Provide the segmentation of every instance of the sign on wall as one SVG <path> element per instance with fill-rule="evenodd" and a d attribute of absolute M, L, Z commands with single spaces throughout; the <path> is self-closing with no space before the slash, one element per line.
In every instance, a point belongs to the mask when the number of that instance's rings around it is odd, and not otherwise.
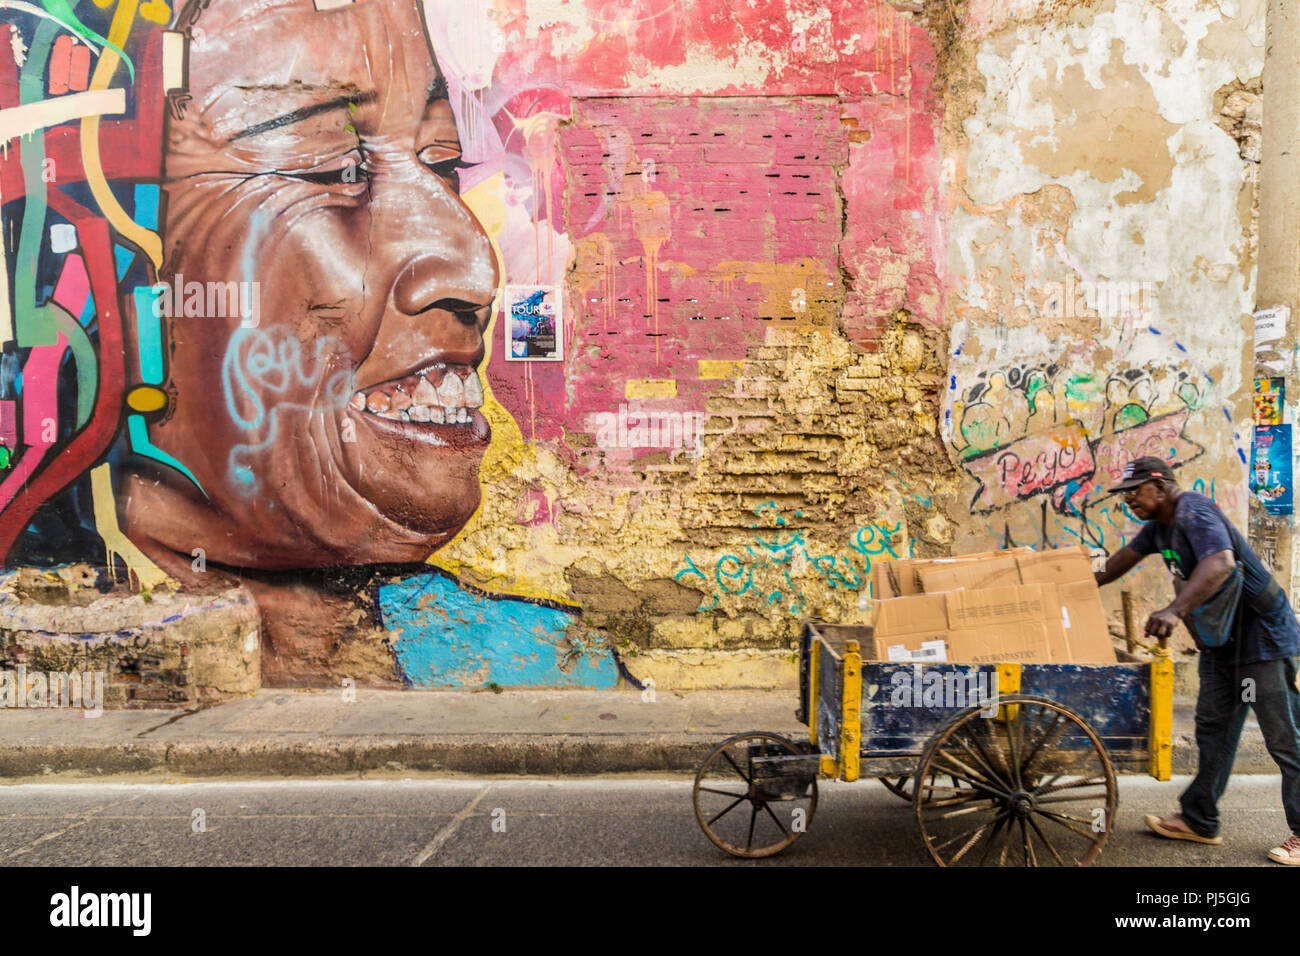
<path fill-rule="evenodd" d="M 1252 455 L 1251 491 L 1263 500 L 1267 513 L 1277 515 L 1289 515 L 1293 513 L 1292 457 L 1292 430 L 1290 425 L 1275 424 L 1256 427 Z"/>
<path fill-rule="evenodd" d="M 1282 425 L 1282 409 L 1284 405 L 1285 379 L 1281 377 L 1255 378 L 1254 383 L 1254 425 Z"/>
<path fill-rule="evenodd" d="M 505 310 L 509 320 L 506 324 L 508 339 L 507 359 L 514 361 L 563 361 L 563 326 L 561 290 L 554 286 L 534 286 L 512 285 L 505 288 Z"/>

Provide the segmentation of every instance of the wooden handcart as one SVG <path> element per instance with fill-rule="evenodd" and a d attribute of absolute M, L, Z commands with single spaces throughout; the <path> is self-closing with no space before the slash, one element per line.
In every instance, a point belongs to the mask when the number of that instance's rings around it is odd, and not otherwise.
<path fill-rule="evenodd" d="M 1173 663 L 1162 651 L 1150 662 L 1108 664 L 968 663 L 887 663 L 862 660 L 860 646 L 870 646 L 870 627 L 807 623 L 801 636 L 798 720 L 808 726 L 808 739 L 795 741 L 771 732 L 751 731 L 724 740 L 707 756 L 696 777 L 693 798 L 698 822 L 713 843 L 735 857 L 773 856 L 795 842 L 811 825 L 816 808 L 818 777 L 850 781 L 873 777 L 912 805 L 925 847 L 937 865 L 1088 865 L 1096 860 L 1115 826 L 1118 801 L 1116 773 L 1145 772 L 1162 781 L 1171 776 Z"/>

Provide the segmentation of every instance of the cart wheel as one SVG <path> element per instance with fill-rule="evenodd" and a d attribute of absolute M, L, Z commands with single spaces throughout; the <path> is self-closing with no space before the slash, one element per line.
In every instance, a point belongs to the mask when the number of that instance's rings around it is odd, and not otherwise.
<path fill-rule="evenodd" d="M 913 777 L 909 775 L 879 777 L 879 781 L 888 791 L 908 802 L 913 802 L 913 792 L 912 787 Z"/>
<path fill-rule="evenodd" d="M 923 781 L 913 799 L 923 841 L 938 865 L 1089 865 L 1096 860 L 1113 827 L 1118 795 L 1114 771 L 1103 743 L 1087 723 L 1067 708 L 1040 697 L 1013 695 L 1001 697 L 998 718 L 986 718 L 980 708 L 971 708 L 930 738 L 914 779 Z M 951 775 L 953 786 L 937 784 L 935 774 Z"/>
<path fill-rule="evenodd" d="M 792 742 L 776 734 L 764 732 L 749 732 L 726 739 L 708 755 L 695 778 L 693 800 L 697 820 L 709 840 L 725 851 L 737 857 L 757 858 L 775 855 L 796 841 L 810 825 L 817 803 L 816 777 L 803 781 L 791 777 L 786 793 L 774 795 L 770 787 L 763 790 L 755 779 L 750 762 L 754 756 L 774 756 L 802 753 Z"/>
<path fill-rule="evenodd" d="M 883 785 L 892 793 L 909 803 L 914 803 L 914 785 L 916 777 L 914 773 L 906 775 L 896 775 L 878 778 Z M 944 732 L 963 716 L 961 712 L 957 712 L 942 722 L 934 733 L 938 734 Z M 961 781 L 947 774 L 943 774 L 944 779 L 952 783 L 954 787 L 962 788 Z M 940 782 L 938 774 L 932 774 L 928 780 L 932 785 Z M 926 800 L 931 799 L 931 792 L 927 791 Z"/>
<path fill-rule="evenodd" d="M 887 790 L 909 803 L 914 802 L 914 775 L 909 775 L 877 778 Z M 930 777 L 929 783 L 933 784 L 945 781 L 950 782 L 958 789 L 970 789 L 963 786 L 960 780 L 947 774 L 935 774 Z M 932 793 L 927 791 L 927 799 L 932 799 Z"/>

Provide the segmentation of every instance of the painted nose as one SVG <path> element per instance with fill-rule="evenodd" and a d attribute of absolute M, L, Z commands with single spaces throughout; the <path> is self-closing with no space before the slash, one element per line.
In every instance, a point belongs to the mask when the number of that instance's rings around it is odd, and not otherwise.
<path fill-rule="evenodd" d="M 415 316 L 436 310 L 452 313 L 462 322 L 484 325 L 496 291 L 498 276 L 490 241 L 479 222 L 457 195 L 429 173 L 432 183 L 425 181 L 406 198 L 412 212 L 407 219 L 409 243 L 416 248 L 398 274 L 393 286 L 393 303 L 402 314 Z"/>
<path fill-rule="evenodd" d="M 397 278 L 394 291 L 394 304 L 405 315 L 416 316 L 432 311 L 450 312 L 459 321 L 467 325 L 485 323 L 495 290 L 495 269 L 490 281 L 475 281 L 476 277 L 466 274 L 459 277 L 461 281 L 456 281 L 456 267 L 450 267 L 437 256 L 423 255 L 409 262 Z M 461 273 L 468 273 L 476 267 L 468 263 Z"/>

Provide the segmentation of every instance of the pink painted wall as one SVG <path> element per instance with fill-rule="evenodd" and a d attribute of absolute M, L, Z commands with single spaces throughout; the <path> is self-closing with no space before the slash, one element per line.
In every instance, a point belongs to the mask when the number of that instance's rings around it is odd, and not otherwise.
<path fill-rule="evenodd" d="M 941 106 L 932 90 L 935 57 L 925 32 L 880 0 L 837 4 L 770 2 L 732 8 L 693 0 L 606 4 L 588 0 L 555 8 L 569 19 L 550 23 L 514 0 L 501 4 L 476 62 L 481 83 L 491 63 L 490 81 L 466 100 L 467 157 L 482 164 L 462 179 L 467 186 L 501 169 L 526 213 L 501 237 L 508 282 L 565 284 L 567 361 L 555 365 L 511 363 L 496 348 L 488 372 L 497 396 L 520 424 L 524 439 L 551 442 L 567 458 L 592 456 L 565 444 L 563 434 L 591 434 L 593 414 L 613 412 L 627 397 L 628 380 L 674 381 L 676 396 L 644 399 L 644 408 L 698 413 L 727 380 L 700 377 L 699 360 L 742 360 L 776 328 L 798 327 L 822 311 L 854 345 L 869 351 L 898 308 L 925 326 L 941 323 L 938 127 Z M 608 449 L 587 464 L 620 467 L 637 454 Z M 454 19 L 456 56 L 469 74 L 465 25 Z"/>

